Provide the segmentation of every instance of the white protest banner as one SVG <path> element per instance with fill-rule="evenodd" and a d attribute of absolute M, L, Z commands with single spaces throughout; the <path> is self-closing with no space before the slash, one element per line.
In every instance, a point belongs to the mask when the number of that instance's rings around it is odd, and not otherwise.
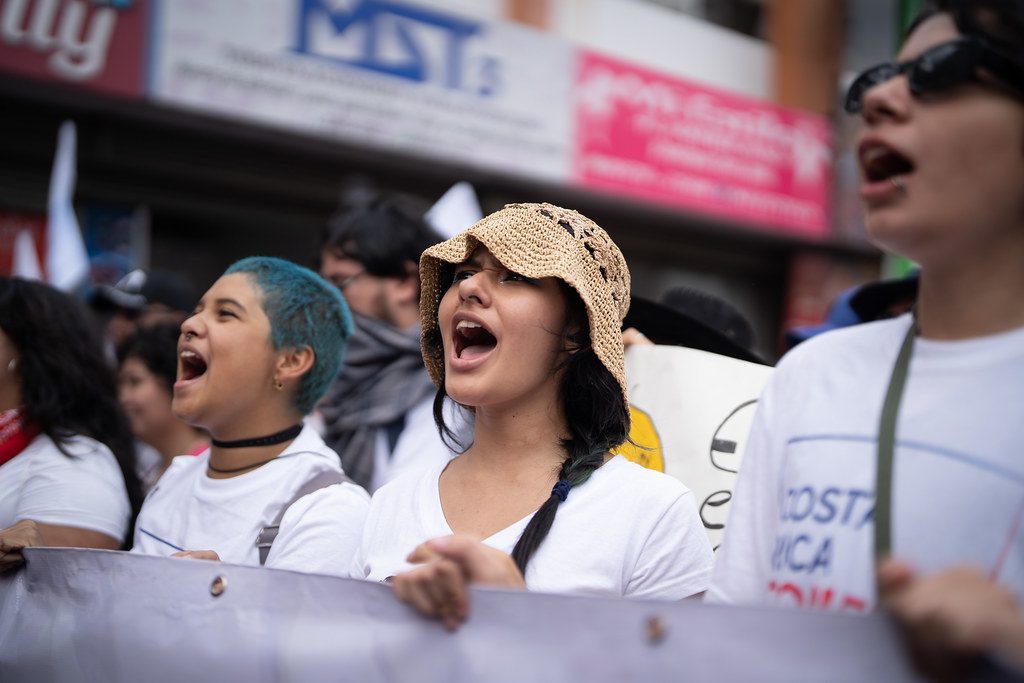
<path fill-rule="evenodd" d="M 0 576 L 0 675 L 4 681 L 143 681 L 358 681 L 489 682 L 630 681 L 901 682 L 914 680 L 891 622 L 880 616 L 844 616 L 794 610 L 748 609 L 699 603 L 612 599 L 473 589 L 470 619 L 454 634 L 396 600 L 389 586 L 362 581 L 194 560 L 183 560 L 95 550 L 36 548 L 26 550 L 27 568 Z"/>
<path fill-rule="evenodd" d="M 633 423 L 631 436 L 640 448 L 624 447 L 621 452 L 632 460 L 675 477 L 692 490 L 713 547 L 718 547 L 723 535 L 733 488 L 760 393 L 772 371 L 771 367 L 678 346 L 635 346 L 626 353 L 626 371 Z"/>
<path fill-rule="evenodd" d="M 150 96 L 160 103 L 341 140 L 369 148 L 389 150 L 536 178 L 562 180 L 567 176 L 573 55 L 571 46 L 535 30 L 512 24 L 487 23 L 409 1 L 357 0 L 345 3 L 327 0 L 191 0 L 187 2 L 159 2 L 155 8 Z"/>

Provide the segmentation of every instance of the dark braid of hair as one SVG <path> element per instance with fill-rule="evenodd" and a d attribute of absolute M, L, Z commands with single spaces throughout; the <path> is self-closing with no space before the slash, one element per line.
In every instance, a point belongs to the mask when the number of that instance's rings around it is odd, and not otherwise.
<path fill-rule="evenodd" d="M 607 453 L 627 439 L 629 427 L 629 414 L 619 384 L 598 358 L 591 347 L 573 353 L 567 364 L 561 387 L 561 395 L 570 436 L 561 442 L 568 455 L 559 470 L 558 479 L 573 488 L 585 482 L 604 461 Z M 550 530 L 562 498 L 553 490 L 551 495 L 533 516 L 512 551 L 512 557 L 520 571 L 525 575 L 527 564 Z"/>

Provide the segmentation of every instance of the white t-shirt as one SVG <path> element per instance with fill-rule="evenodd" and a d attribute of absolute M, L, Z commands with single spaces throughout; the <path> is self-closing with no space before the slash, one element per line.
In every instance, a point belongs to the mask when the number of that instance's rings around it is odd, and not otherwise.
<path fill-rule="evenodd" d="M 433 418 L 433 408 L 434 394 L 430 395 L 406 412 L 404 427 L 396 441 L 394 449 L 390 450 L 386 429 L 379 429 L 376 438 L 374 470 L 370 490 L 375 491 L 407 470 L 433 466 L 439 463 L 446 463 L 456 455 L 441 438 Z M 458 435 L 465 434 L 467 422 L 464 412 L 448 400 L 445 404 L 447 424 Z"/>
<path fill-rule="evenodd" d="M 550 531 L 529 562 L 525 579 L 532 591 L 680 599 L 705 590 L 708 586 L 713 560 L 709 541 L 702 527 L 691 492 L 677 480 L 616 456 L 594 472 L 587 482 L 571 490 L 566 501 L 561 503 Z M 438 483 L 446 463 L 436 463 L 429 468 L 405 473 L 375 493 L 352 575 L 378 581 L 412 568 L 404 558 L 423 541 L 453 534 L 442 511 Z M 532 514 L 482 541 L 488 545 L 510 554 L 530 519 Z"/>
<path fill-rule="evenodd" d="M 144 495 L 158 482 L 163 470 L 163 457 L 155 448 L 143 442 L 135 440 L 136 460 L 135 470 L 138 477 Z"/>
<path fill-rule="evenodd" d="M 273 461 L 253 471 L 226 480 L 207 477 L 209 449 L 197 456 L 177 456 L 147 497 L 137 520 L 133 552 L 166 556 L 182 550 L 214 550 L 224 562 L 259 566 L 259 553 L 254 541 L 262 528 L 273 523 L 275 517 L 305 483 L 323 471 L 341 472 L 338 455 L 327 447 L 313 429 L 307 426 L 284 452 Z M 287 509 L 265 566 L 314 573 L 346 575 L 359 542 L 370 498 L 359 486 L 347 482 L 323 488 L 299 499 Z"/>
<path fill-rule="evenodd" d="M 131 512 L 123 476 L 114 456 L 106 446 L 86 436 L 74 436 L 64 447 L 72 456 L 63 454 L 50 438 L 40 434 L 21 453 L 0 466 L 0 528 L 4 528 L 24 518 L 46 524 L 76 527 L 98 532 L 119 540 L 126 536 Z"/>
<path fill-rule="evenodd" d="M 775 604 L 836 611 L 864 612 L 874 607 L 873 524 L 877 437 L 881 408 L 899 348 L 911 321 L 906 314 L 897 319 L 855 326 L 817 337 L 797 347 L 781 361 L 762 395 L 736 486 L 723 544 L 719 549 L 710 602 Z M 1024 598 L 1024 330 L 961 341 L 916 340 L 898 420 L 893 470 L 892 553 L 925 574 L 962 564 L 973 565 Z"/>

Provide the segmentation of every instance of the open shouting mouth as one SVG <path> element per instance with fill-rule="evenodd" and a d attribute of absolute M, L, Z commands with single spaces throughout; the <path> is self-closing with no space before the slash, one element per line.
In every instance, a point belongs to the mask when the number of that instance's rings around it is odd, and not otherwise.
<path fill-rule="evenodd" d="M 465 315 L 457 315 L 453 321 L 451 362 L 456 369 L 468 369 L 477 365 L 485 360 L 497 346 L 498 340 L 495 334 L 481 321 Z"/>
<path fill-rule="evenodd" d="M 907 155 L 879 140 L 866 140 L 859 146 L 858 157 L 864 180 L 861 190 L 862 197 L 868 200 L 887 198 L 904 194 L 907 189 L 907 180 L 915 171 L 915 164 Z"/>
<path fill-rule="evenodd" d="M 177 377 L 175 384 L 176 389 L 182 387 L 204 375 L 208 368 L 207 362 L 198 351 L 185 346 L 179 347 L 179 359 Z"/>

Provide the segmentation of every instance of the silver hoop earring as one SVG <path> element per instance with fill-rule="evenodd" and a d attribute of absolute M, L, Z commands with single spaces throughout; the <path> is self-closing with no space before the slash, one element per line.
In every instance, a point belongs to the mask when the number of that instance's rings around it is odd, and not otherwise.
<path fill-rule="evenodd" d="M 7 368 L 8 372 L 13 373 L 16 371 L 18 363 L 17 359 L 13 358 L 9 362 Z"/>

